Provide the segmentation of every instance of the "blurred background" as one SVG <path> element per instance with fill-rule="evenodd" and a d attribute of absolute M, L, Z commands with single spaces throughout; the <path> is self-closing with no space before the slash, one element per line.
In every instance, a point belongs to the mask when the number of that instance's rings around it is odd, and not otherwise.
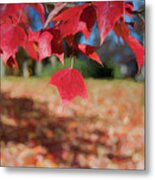
<path fill-rule="evenodd" d="M 89 97 L 87 101 L 84 101 L 78 97 L 65 107 L 64 111 L 61 111 L 61 101 L 56 88 L 48 85 L 49 77 L 58 70 L 66 67 L 70 67 L 70 58 L 66 56 L 64 65 L 63 66 L 55 56 L 45 59 L 40 63 L 30 58 L 23 49 L 19 47 L 17 58 L 19 69 L 11 69 L 7 67 L 1 61 L 1 105 L 0 109 L 1 113 L 1 166 L 8 166 L 55 167 L 67 168 L 69 167 L 115 169 L 144 169 L 144 77 L 144 67 L 142 67 L 141 72 L 137 75 L 137 66 L 135 56 L 122 39 L 118 39 L 112 30 L 101 47 L 97 50 L 102 60 L 104 67 L 80 54 L 76 54 L 74 67 L 80 71 L 85 79 Z M 133 36 L 144 45 L 144 39 L 145 21 L 144 16 L 145 10 L 144 1 L 138 0 L 133 1 L 135 13 L 132 18 L 125 16 L 125 20 L 129 25 L 132 37 Z M 99 33 L 97 28 L 97 24 L 95 24 L 88 40 L 86 40 L 82 34 L 78 34 L 77 41 L 84 44 L 95 45 L 99 45 Z M 40 18 L 36 11 L 33 8 L 29 10 L 29 15 L 32 20 L 31 28 L 35 31 L 41 30 L 42 26 Z M 45 4 L 45 7 L 52 8 L 51 4 Z M 52 21 L 48 26 L 53 26 Z"/>

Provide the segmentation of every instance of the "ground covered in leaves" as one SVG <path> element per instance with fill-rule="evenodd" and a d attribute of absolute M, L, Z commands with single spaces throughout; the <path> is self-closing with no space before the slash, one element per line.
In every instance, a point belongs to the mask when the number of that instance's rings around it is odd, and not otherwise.
<path fill-rule="evenodd" d="M 92 168 L 115 169 L 144 169 L 144 84 L 126 80 L 96 80 L 90 79 L 86 80 L 88 91 L 89 99 L 85 101 L 78 97 L 73 100 L 69 105 L 62 110 L 61 101 L 56 89 L 48 84 L 48 79 L 34 78 L 25 79 L 19 78 L 4 78 L 1 83 L 1 129 L 0 133 L 1 137 L 1 166 L 18 166 L 41 167 L 66 168 L 70 167 L 75 168 Z"/>

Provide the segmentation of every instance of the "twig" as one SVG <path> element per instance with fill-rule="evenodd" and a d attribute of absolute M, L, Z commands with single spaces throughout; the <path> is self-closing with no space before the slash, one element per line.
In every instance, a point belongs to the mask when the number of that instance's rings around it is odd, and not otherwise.
<path fill-rule="evenodd" d="M 71 59 L 71 68 L 73 68 L 74 62 L 74 56 L 72 56 Z"/>
<path fill-rule="evenodd" d="M 52 10 L 48 16 L 46 21 L 44 25 L 44 29 L 45 28 L 47 27 L 49 23 L 56 14 L 57 14 L 66 6 L 67 2 L 63 3 L 58 3 L 56 4 L 54 9 Z"/>

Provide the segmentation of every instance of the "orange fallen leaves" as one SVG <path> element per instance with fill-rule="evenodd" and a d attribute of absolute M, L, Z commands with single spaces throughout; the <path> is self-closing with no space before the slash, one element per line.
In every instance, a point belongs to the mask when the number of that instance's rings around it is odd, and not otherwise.
<path fill-rule="evenodd" d="M 3 166 L 20 166 L 64 168 L 70 167 L 89 168 L 120 169 L 144 169 L 144 105 L 142 101 L 144 94 L 143 84 L 130 81 L 114 81 L 86 80 L 89 96 L 88 102 L 84 102 L 79 98 L 75 98 L 60 114 L 61 104 L 59 97 L 54 88 L 47 88 L 46 80 L 36 79 L 23 81 L 18 78 L 18 85 L 14 91 L 11 91 L 16 84 L 13 79 L 2 80 L 2 91 L 1 98 L 3 106 L 1 107 L 2 121 L 1 129 L 5 131 L 0 132 L 2 136 L 1 151 L 1 160 Z M 44 89 L 44 94 L 41 90 L 39 89 Z M 36 83 L 39 87 L 36 89 Z M 121 88 L 121 93 L 118 92 Z"/>

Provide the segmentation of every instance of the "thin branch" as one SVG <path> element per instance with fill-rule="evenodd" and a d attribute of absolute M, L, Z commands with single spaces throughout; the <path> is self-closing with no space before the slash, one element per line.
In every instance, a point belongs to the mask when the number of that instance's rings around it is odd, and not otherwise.
<path fill-rule="evenodd" d="M 71 59 L 71 68 L 73 68 L 74 62 L 74 56 L 72 56 Z"/>
<path fill-rule="evenodd" d="M 56 15 L 66 6 L 67 2 L 63 3 L 58 3 L 56 4 L 54 9 L 52 10 L 48 16 L 48 17 L 44 25 L 44 28 L 46 28 L 54 16 Z"/>

